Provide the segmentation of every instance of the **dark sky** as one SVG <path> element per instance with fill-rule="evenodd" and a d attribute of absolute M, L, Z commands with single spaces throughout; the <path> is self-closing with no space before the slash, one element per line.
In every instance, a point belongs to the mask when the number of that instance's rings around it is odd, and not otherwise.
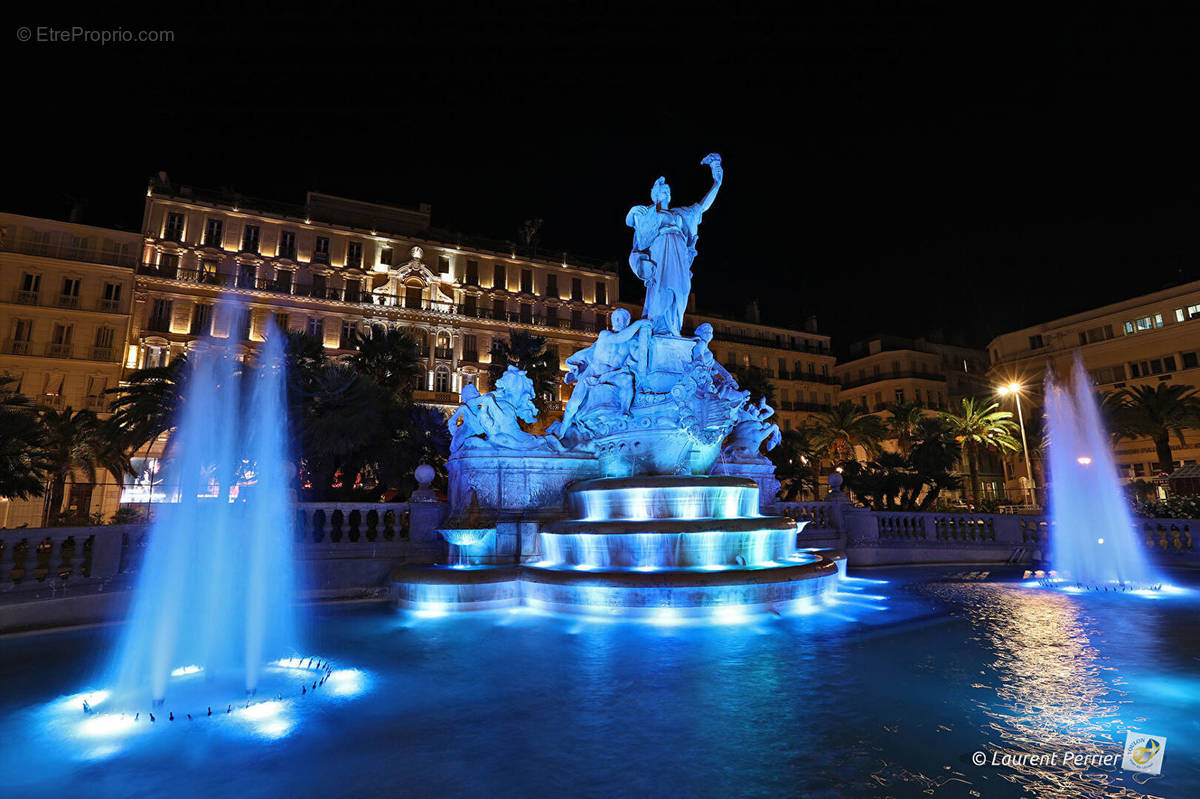
<path fill-rule="evenodd" d="M 695 285 L 702 308 L 737 315 L 755 298 L 770 321 L 798 326 L 809 312 L 842 344 L 882 331 L 913 335 L 935 330 L 980 344 L 996 333 L 1198 276 L 1196 18 L 1048 12 L 1003 4 L 833 4 L 799 3 L 775 13 L 756 3 L 624 5 L 558 2 L 518 16 L 496 4 L 448 3 L 436 11 L 396 7 L 397 17 L 318 18 L 284 5 L 256 20 L 246 11 L 180 18 L 105 19 L 105 27 L 174 29 L 174 45 L 9 43 L 3 56 L 14 85 L 5 116 L 8 163 L 0 209 L 64 217 L 71 197 L 87 198 L 86 222 L 138 227 L 147 177 L 163 169 L 176 181 L 300 203 L 307 188 L 387 203 L 433 202 L 435 225 L 507 239 L 525 218 L 543 217 L 545 245 L 624 262 L 631 236 L 622 219 L 660 173 L 669 177 L 677 204 L 694 202 L 707 187 L 706 152 L 723 154 L 727 181 L 701 229 Z M 87 23 L 32 15 L 10 26 Z M 627 271 L 622 278 L 626 299 L 640 298 L 640 284 Z"/>

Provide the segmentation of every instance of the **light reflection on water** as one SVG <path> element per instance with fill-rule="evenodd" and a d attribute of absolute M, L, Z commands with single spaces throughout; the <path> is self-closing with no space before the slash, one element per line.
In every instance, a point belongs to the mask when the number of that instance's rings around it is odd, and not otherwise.
<path fill-rule="evenodd" d="M 832 607 L 810 615 L 707 626 L 629 624 L 544 614 L 526 608 L 428 618 L 367 606 L 319 607 L 311 632 L 324 655 L 356 664 L 371 676 L 365 700 L 351 703 L 296 701 L 289 709 L 296 723 L 280 736 L 249 740 L 215 734 L 206 724 L 157 726 L 94 766 L 95 752 L 54 735 L 32 709 L 75 689 L 89 652 L 103 651 L 104 629 L 0 640 L 0 659 L 7 669 L 0 710 L 0 770 L 15 797 L 87 792 L 89 799 L 138 795 L 273 796 L 453 795 L 486 797 L 571 796 L 1067 797 L 1200 796 L 1197 659 L 1196 593 L 1150 602 L 1128 596 L 1072 595 L 977 580 L 944 579 L 947 569 L 893 569 L 858 573 Z M 973 750 L 1042 753 L 1051 748 L 1114 753 L 1128 727 L 1169 736 L 1162 777 L 1140 783 L 1118 769 L 977 768 L 968 760 Z"/>

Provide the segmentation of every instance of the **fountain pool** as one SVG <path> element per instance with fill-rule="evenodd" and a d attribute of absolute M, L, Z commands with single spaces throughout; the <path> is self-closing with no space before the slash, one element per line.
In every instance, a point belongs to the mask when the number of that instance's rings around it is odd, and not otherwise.
<path fill-rule="evenodd" d="M 1195 721 L 1200 700 L 1200 633 L 1193 621 L 1200 605 L 1195 592 L 1139 597 L 1029 590 L 1013 579 L 980 579 L 975 567 L 852 570 L 822 612 L 793 617 L 750 616 L 723 623 L 684 627 L 544 614 L 524 607 L 433 619 L 378 604 L 313 608 L 307 642 L 330 661 L 356 664 L 338 690 L 263 708 L 261 718 L 193 719 L 84 734 L 85 715 L 60 703 L 86 689 L 119 629 L 97 628 L 1 638 L 0 660 L 6 664 L 0 707 L 0 767 L 7 795 L 34 799 L 78 793 L 97 799 L 150 796 L 329 797 L 454 795 L 472 797 L 683 795 L 688 796 L 1115 797 L 1200 795 L 1200 732 Z M 1117 767 L 1077 768 L 1044 765 L 974 766 L 974 751 L 1015 755 L 1061 750 L 1118 753 L 1127 729 L 1163 734 L 1169 740 L 1160 777 L 1138 777 Z M 1170 582 L 1187 586 L 1196 580 L 1176 573 Z"/>

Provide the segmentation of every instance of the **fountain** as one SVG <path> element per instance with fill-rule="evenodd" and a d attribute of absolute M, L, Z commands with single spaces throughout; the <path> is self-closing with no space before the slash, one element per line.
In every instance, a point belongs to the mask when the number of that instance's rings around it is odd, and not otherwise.
<path fill-rule="evenodd" d="M 1076 589 L 1135 590 L 1161 587 L 1161 581 L 1153 574 L 1132 523 L 1130 511 L 1120 485 L 1112 456 L 1109 436 L 1102 422 L 1090 379 L 1077 352 L 1069 384 L 1047 371 L 1045 386 L 1047 431 L 1048 435 L 1049 503 L 1052 526 L 1052 564 L 1055 584 Z"/>
<path fill-rule="evenodd" d="M 630 266 L 648 285 L 642 319 L 619 308 L 593 344 L 568 358 L 566 382 L 575 386 L 562 418 L 539 437 L 523 431 L 519 423 L 537 419 L 532 381 L 511 365 L 486 395 L 468 386 L 451 420 L 450 515 L 440 531 L 450 547 L 451 568 L 405 567 L 392 574 L 393 596 L 399 606 L 434 613 L 521 604 L 562 612 L 665 618 L 692 616 L 724 617 L 757 611 L 782 612 L 807 608 L 835 589 L 846 558 L 839 551 L 800 549 L 797 538 L 803 527 L 790 518 L 761 513 L 779 485 L 761 449 L 774 447 L 781 437 L 765 399 L 755 403 L 711 353 L 712 327 L 701 324 L 689 337 L 681 334 L 699 225 L 724 180 L 721 160 L 714 153 L 701 162 L 712 169 L 713 186 L 699 204 L 670 208 L 670 189 L 661 177 L 651 190 L 652 205 L 633 207 L 625 220 L 635 230 Z"/>
<path fill-rule="evenodd" d="M 190 358 L 176 427 L 171 438 L 167 478 L 176 501 L 159 506 L 141 568 L 132 606 L 114 662 L 109 690 L 90 692 L 81 705 L 91 727 L 125 727 L 146 720 L 203 717 L 239 712 L 272 736 L 287 727 L 279 715 L 293 695 L 305 695 L 323 684 L 335 671 L 320 658 L 296 658 L 290 467 L 287 460 L 287 416 L 282 334 L 270 332 L 253 369 L 244 367 L 221 343 L 208 339 Z"/>

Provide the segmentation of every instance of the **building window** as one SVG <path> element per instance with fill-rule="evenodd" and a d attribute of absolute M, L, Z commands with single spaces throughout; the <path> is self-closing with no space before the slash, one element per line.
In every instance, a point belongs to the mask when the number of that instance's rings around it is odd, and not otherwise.
<path fill-rule="evenodd" d="M 582 330 L 583 328 L 582 309 L 572 309 L 571 314 L 571 327 L 575 330 Z"/>
<path fill-rule="evenodd" d="M 164 234 L 164 238 L 170 241 L 178 242 L 182 242 L 184 230 L 184 215 L 181 213 L 173 213 L 167 213 Z"/>
<path fill-rule="evenodd" d="M 350 349 L 354 347 L 355 334 L 357 329 L 355 321 L 349 320 L 342 320 L 339 348 L 344 349 Z"/>
<path fill-rule="evenodd" d="M 598 312 L 596 314 L 596 326 L 598 331 L 608 329 L 609 323 L 608 313 Z"/>
<path fill-rule="evenodd" d="M 148 329 L 159 332 L 165 332 L 169 330 L 172 308 L 172 301 L 165 299 L 153 299 L 151 306 L 151 310 L 147 325 Z"/>
<path fill-rule="evenodd" d="M 18 291 L 17 296 L 17 302 L 23 304 L 28 304 L 32 305 L 37 303 L 40 290 L 40 284 L 41 274 L 23 273 L 21 283 L 21 287 Z"/>
<path fill-rule="evenodd" d="M 357 280 L 347 280 L 345 283 L 345 302 L 360 302 L 360 296 L 361 282 Z"/>
<path fill-rule="evenodd" d="M 200 265 L 199 282 L 215 285 L 219 282 L 218 267 L 218 262 L 214 260 L 202 260 Z"/>
<path fill-rule="evenodd" d="M 257 273 L 256 265 L 248 263 L 239 262 L 237 269 L 237 287 L 245 289 L 250 289 L 255 288 Z"/>
<path fill-rule="evenodd" d="M 597 281 L 595 288 L 595 302 L 598 304 L 607 304 L 607 284 L 603 281 Z"/>
<path fill-rule="evenodd" d="M 256 254 L 259 252 L 260 235 L 260 227 L 257 225 L 247 225 L 244 227 L 241 251 Z"/>
<path fill-rule="evenodd" d="M 174 279 L 178 276 L 180 258 L 178 254 L 170 253 L 165 253 L 160 256 L 158 268 L 159 274 L 163 277 Z"/>
<path fill-rule="evenodd" d="M 557 275 L 552 273 L 546 276 L 546 297 L 557 298 L 560 297 L 559 293 Z"/>
<path fill-rule="evenodd" d="M 412 309 L 420 309 L 422 306 L 422 298 L 423 288 L 420 284 L 405 285 L 405 296 L 404 307 Z"/>
<path fill-rule="evenodd" d="M 323 327 L 323 319 L 318 317 L 309 317 L 307 321 L 307 333 L 310 335 L 323 340 L 324 336 Z"/>
<path fill-rule="evenodd" d="M 571 283 L 571 300 L 583 300 L 582 291 L 582 280 L 579 278 L 572 278 Z"/>
<path fill-rule="evenodd" d="M 519 310 L 519 321 L 524 324 L 532 324 L 532 305 L 529 303 L 520 303 Z"/>
<path fill-rule="evenodd" d="M 93 350 L 91 354 L 93 360 L 99 360 L 104 361 L 111 360 L 113 356 L 113 344 L 115 333 L 113 327 L 103 326 L 97 329 L 95 337 Z"/>
<path fill-rule="evenodd" d="M 434 392 L 450 392 L 450 373 L 448 368 L 444 365 L 440 365 L 435 369 L 434 376 Z"/>
<path fill-rule="evenodd" d="M 352 241 L 347 244 L 346 268 L 361 268 L 362 264 L 362 242 Z"/>
<path fill-rule="evenodd" d="M 380 254 L 379 263 L 384 265 L 393 266 L 394 254 L 394 249 L 391 247 L 381 247 Z"/>
<path fill-rule="evenodd" d="M 449 274 L 451 271 L 451 262 L 449 257 L 445 255 L 438 255 L 438 274 Z"/>
<path fill-rule="evenodd" d="M 326 299 L 328 294 L 327 281 L 327 275 L 317 274 L 312 276 L 311 296 L 320 299 Z"/>
<path fill-rule="evenodd" d="M 463 357 L 463 361 L 478 362 L 478 343 L 477 336 L 472 334 L 466 334 L 463 338 Z"/>
<path fill-rule="evenodd" d="M 193 312 L 190 329 L 191 335 L 200 335 L 204 336 L 211 335 L 212 317 L 213 306 L 211 304 L 199 303 L 193 306 Z"/>
<path fill-rule="evenodd" d="M 501 263 L 494 264 L 493 285 L 494 288 L 503 289 L 507 290 L 506 265 Z"/>
<path fill-rule="evenodd" d="M 465 281 L 467 285 L 474 286 L 479 286 L 479 269 L 477 260 L 469 259 L 466 262 L 466 276 Z"/>
<path fill-rule="evenodd" d="M 554 305 L 552 306 L 547 306 L 545 310 L 546 320 L 547 325 L 551 327 L 558 327 L 558 306 Z"/>
<path fill-rule="evenodd" d="M 276 312 L 273 316 L 275 328 L 282 333 L 286 333 L 289 328 L 289 315 L 284 312 Z"/>
<path fill-rule="evenodd" d="M 222 244 L 223 220 L 210 218 L 206 220 L 203 241 L 204 246 L 221 248 Z"/>
<path fill-rule="evenodd" d="M 1187 352 L 1182 354 L 1182 364 L 1184 369 L 1196 368 L 1198 365 L 1197 352 Z"/>
<path fill-rule="evenodd" d="M 532 270 L 526 269 L 522 269 L 520 275 L 520 293 L 533 294 L 533 275 Z"/>
<path fill-rule="evenodd" d="M 275 286 L 275 290 L 282 293 L 291 294 L 293 282 L 293 272 L 288 269 L 279 269 L 276 271 Z"/>
<path fill-rule="evenodd" d="M 80 279 L 67 277 L 63 279 L 61 292 L 58 303 L 60 307 L 74 308 L 78 306 L 79 299 Z"/>
<path fill-rule="evenodd" d="M 296 256 L 295 233 L 292 231 L 280 231 L 279 245 L 277 253 L 278 257 L 294 260 Z"/>
<path fill-rule="evenodd" d="M 1176 371 L 1176 364 L 1174 356 L 1163 356 L 1163 363 L 1164 371 L 1168 372 L 1172 372 Z"/>
<path fill-rule="evenodd" d="M 318 236 L 316 238 L 312 262 L 329 265 L 330 261 L 329 253 L 330 249 L 330 241 L 328 237 Z"/>
<path fill-rule="evenodd" d="M 895 401 L 897 404 L 901 404 L 905 402 L 905 393 L 903 389 L 896 389 L 894 393 L 895 393 Z"/>
<path fill-rule="evenodd" d="M 1042 335 L 1029 335 L 1029 348 L 1032 350 L 1040 349 L 1044 347 L 1044 340 Z"/>
<path fill-rule="evenodd" d="M 116 313 L 120 312 L 121 298 L 121 284 L 107 282 L 104 284 L 103 295 L 101 301 L 101 311 Z"/>
<path fill-rule="evenodd" d="M 463 310 L 463 315 L 474 317 L 478 315 L 478 297 L 475 295 L 467 295 L 464 297 Z"/>
<path fill-rule="evenodd" d="M 506 301 L 502 299 L 494 299 L 492 302 L 492 318 L 498 320 L 507 320 Z"/>

